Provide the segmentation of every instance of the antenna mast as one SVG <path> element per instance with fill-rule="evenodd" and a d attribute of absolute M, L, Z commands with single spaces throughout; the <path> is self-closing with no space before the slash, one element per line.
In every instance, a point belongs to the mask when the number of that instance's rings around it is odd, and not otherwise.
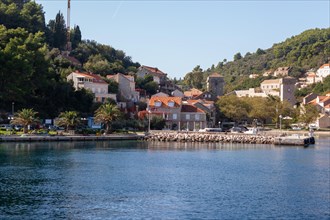
<path fill-rule="evenodd" d="M 71 51 L 71 47 L 70 36 L 70 0 L 68 0 L 67 13 L 67 51 Z"/>

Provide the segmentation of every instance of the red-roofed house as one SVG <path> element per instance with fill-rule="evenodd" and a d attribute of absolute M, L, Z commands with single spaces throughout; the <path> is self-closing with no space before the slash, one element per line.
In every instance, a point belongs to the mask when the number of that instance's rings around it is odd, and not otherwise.
<path fill-rule="evenodd" d="M 187 104 L 183 104 L 181 97 L 161 97 L 153 96 L 149 101 L 148 106 L 148 110 L 150 113 L 151 117 L 157 116 L 163 117 L 166 121 L 166 129 L 177 130 L 196 130 L 200 129 L 205 128 L 206 124 L 206 113 L 202 110 L 192 105 Z"/>
<path fill-rule="evenodd" d="M 307 103 L 313 105 L 318 109 L 321 114 L 320 115 L 315 122 L 316 125 L 320 128 L 325 128 L 330 127 L 330 95 L 327 94 L 326 96 L 317 96 L 312 100 L 311 100 Z"/>
<path fill-rule="evenodd" d="M 67 76 L 67 81 L 71 81 L 73 82 L 73 86 L 76 90 L 83 89 L 90 90 L 94 95 L 95 96 L 94 101 L 97 102 L 104 102 L 107 100 L 106 99 L 110 98 L 116 101 L 116 94 L 109 94 L 108 91 L 108 83 L 107 83 L 98 75 L 90 73 L 83 73 L 76 71 L 77 72 L 73 72 Z"/>
<path fill-rule="evenodd" d="M 151 97 L 148 103 L 148 110 L 150 113 L 151 117 L 155 116 L 159 116 L 163 117 L 166 121 L 166 125 L 165 125 L 167 129 L 175 130 L 179 129 L 180 123 L 180 117 L 182 105 L 182 99 L 179 97 L 164 97 L 154 96 L 152 97 Z"/>

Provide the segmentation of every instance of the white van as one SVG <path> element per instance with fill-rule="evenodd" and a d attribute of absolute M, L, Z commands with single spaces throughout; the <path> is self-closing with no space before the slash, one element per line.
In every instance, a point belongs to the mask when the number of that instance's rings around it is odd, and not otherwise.
<path fill-rule="evenodd" d="M 199 132 L 222 132 L 222 129 L 220 128 L 203 128 L 205 129 L 200 129 Z"/>

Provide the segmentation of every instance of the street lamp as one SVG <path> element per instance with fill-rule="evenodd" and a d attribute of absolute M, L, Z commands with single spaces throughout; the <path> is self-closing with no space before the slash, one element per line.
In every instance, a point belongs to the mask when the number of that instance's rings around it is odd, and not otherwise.
<path fill-rule="evenodd" d="M 12 103 L 12 115 L 14 115 L 14 107 L 15 103 L 13 101 Z"/>
<path fill-rule="evenodd" d="M 148 133 L 150 133 L 150 129 L 151 119 L 151 115 L 150 117 L 151 112 L 149 108 L 147 108 L 148 116 Z"/>
<path fill-rule="evenodd" d="M 280 131 L 282 128 L 282 115 L 279 115 L 280 121 Z"/>
<path fill-rule="evenodd" d="M 218 124 L 220 129 L 221 122 L 219 120 Z"/>

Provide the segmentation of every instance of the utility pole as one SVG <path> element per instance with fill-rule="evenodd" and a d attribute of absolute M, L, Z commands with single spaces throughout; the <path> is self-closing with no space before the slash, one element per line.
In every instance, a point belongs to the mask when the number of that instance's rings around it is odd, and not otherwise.
<path fill-rule="evenodd" d="M 67 11 L 67 51 L 71 51 L 71 46 L 70 31 L 70 10 L 71 6 L 70 4 L 70 0 L 68 0 Z"/>

